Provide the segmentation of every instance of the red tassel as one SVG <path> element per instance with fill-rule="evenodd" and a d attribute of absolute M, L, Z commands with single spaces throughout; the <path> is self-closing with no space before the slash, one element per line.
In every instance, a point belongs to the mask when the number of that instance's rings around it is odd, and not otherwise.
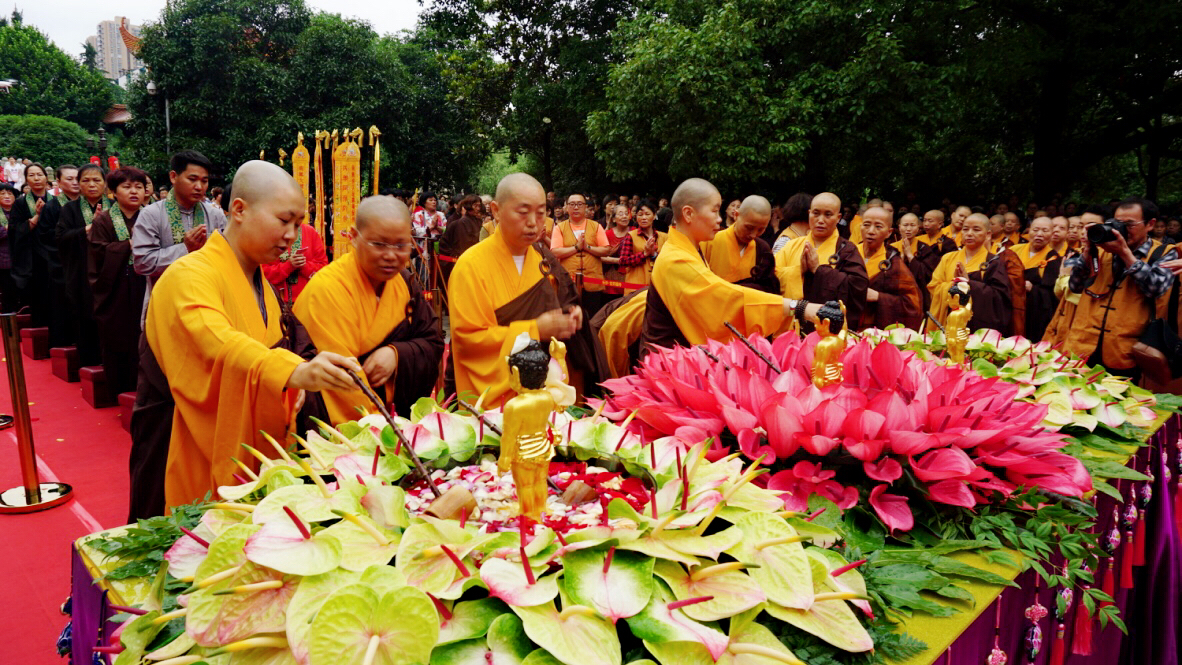
<path fill-rule="evenodd" d="M 1065 656 L 1065 623 L 1059 622 L 1056 628 L 1056 633 L 1052 645 L 1049 662 L 1049 665 L 1063 665 Z"/>
<path fill-rule="evenodd" d="M 1093 625 L 1091 617 L 1083 600 L 1083 594 L 1077 607 L 1073 632 L 1072 654 L 1086 656 L 1093 655 Z M 1082 593 L 1086 594 L 1087 586 Z"/>
<path fill-rule="evenodd" d="M 1110 597 L 1114 597 L 1115 587 L 1115 577 L 1116 573 L 1114 565 L 1114 557 L 1107 558 L 1106 570 L 1102 580 L 1101 590 Z M 1113 603 L 1104 602 L 1103 605 L 1108 605 Z"/>
<path fill-rule="evenodd" d="M 1144 510 L 1142 510 L 1135 528 L 1133 566 L 1142 566 L 1146 564 L 1145 553 L 1146 530 Z"/>
<path fill-rule="evenodd" d="M 1133 535 L 1132 531 L 1126 531 L 1126 537 L 1121 547 L 1121 573 L 1120 588 L 1125 589 L 1129 589 L 1133 588 L 1133 562 L 1134 554 Z"/>

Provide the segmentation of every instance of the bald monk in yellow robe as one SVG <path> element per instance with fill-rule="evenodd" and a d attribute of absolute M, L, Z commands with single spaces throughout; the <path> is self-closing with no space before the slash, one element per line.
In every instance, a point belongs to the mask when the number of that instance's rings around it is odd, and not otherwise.
<path fill-rule="evenodd" d="M 864 261 L 869 279 L 866 305 L 860 322 L 854 322 L 853 329 L 858 330 L 872 327 L 881 328 L 896 324 L 919 331 L 923 319 L 922 300 L 919 288 L 901 253 L 885 243 L 892 229 L 892 216 L 884 208 L 875 206 L 865 210 L 862 215 L 861 233 L 863 241 L 856 245 Z"/>
<path fill-rule="evenodd" d="M 1012 292 L 1005 259 L 988 251 L 988 219 L 982 214 L 971 214 L 962 226 L 963 248 L 944 254 L 927 286 L 931 296 L 930 314 L 941 326 L 945 324 L 949 309 L 950 298 L 949 289 L 956 283 L 967 280 L 974 313 L 968 327 L 970 331 L 982 328 L 996 329 L 1007 335 L 1012 321 Z"/>
<path fill-rule="evenodd" d="M 357 208 L 355 225 L 351 232 L 352 251 L 320 270 L 305 287 L 293 309 L 318 349 L 360 359 L 368 384 L 398 413 L 406 416 L 417 399 L 430 395 L 437 380 L 444 342 L 432 305 L 423 297 L 421 288 L 406 269 L 413 249 L 412 230 L 409 208 L 390 195 L 365 198 Z M 359 406 L 370 412 L 371 404 L 360 389 L 322 392 L 332 423 L 357 419 Z"/>
<path fill-rule="evenodd" d="M 1054 286 L 1060 270 L 1062 259 L 1052 245 L 1052 220 L 1047 217 L 1039 217 L 1030 223 L 1030 242 L 1013 246 L 1010 250 L 1021 262 L 1024 270 L 1023 283 L 1025 294 L 1024 328 L 1012 331 L 1035 341 L 1041 340 L 1052 318 L 1058 302 L 1054 292 Z"/>
<path fill-rule="evenodd" d="M 796 299 L 803 298 L 813 302 L 839 301 L 845 305 L 848 321 L 859 322 L 865 306 L 868 278 L 864 262 L 853 242 L 841 237 L 837 230 L 838 221 L 841 217 L 841 200 L 834 194 L 827 192 L 816 195 L 813 199 L 809 214 L 810 231 L 807 236 L 789 241 L 775 256 L 777 276 L 781 286 L 781 293 L 785 298 Z"/>
<path fill-rule="evenodd" d="M 498 224 L 496 232 L 464 253 L 457 261 L 451 276 L 452 361 L 448 370 L 454 373 L 455 390 L 462 396 L 483 396 L 484 405 L 495 406 L 517 394 L 510 388 L 508 368 L 505 361 L 518 335 L 524 332 L 547 345 L 552 338 L 566 342 L 572 386 L 592 389 L 604 375 L 606 361 L 579 304 L 579 296 L 570 277 L 543 240 L 543 227 L 546 210 L 545 193 L 540 183 L 527 174 L 517 173 L 503 178 L 489 207 Z"/>
<path fill-rule="evenodd" d="M 260 432 L 266 432 L 282 442 L 305 390 L 346 389 L 353 383 L 343 368 L 362 370 L 354 360 L 324 351 L 308 362 L 286 349 L 274 347 L 283 339 L 280 305 L 259 266 L 276 261 L 295 239 L 305 215 L 306 202 L 298 183 L 277 165 L 254 160 L 243 165 L 234 177 L 228 227 L 223 233 L 212 233 L 204 247 L 177 260 L 160 278 L 151 295 L 146 318 L 145 336 L 169 383 L 175 406 L 165 482 L 165 500 L 168 508 L 196 501 L 223 484 L 233 484 L 236 467 L 231 458 L 240 455 L 239 443 L 248 443 L 266 454 L 273 452 Z"/>
<path fill-rule="evenodd" d="M 711 271 L 699 252 L 700 244 L 711 240 L 719 229 L 722 200 L 717 188 L 705 180 L 692 178 L 679 185 L 670 201 L 675 215 L 665 247 L 654 265 L 651 285 L 647 291 L 645 316 L 640 341 L 640 354 L 646 354 L 652 346 L 668 347 L 703 344 L 708 338 L 723 341 L 734 338 L 725 323 L 729 322 L 745 335 L 756 333 L 770 336 L 786 328 L 800 303 L 805 320 L 815 322 L 820 303 L 805 303 L 730 283 Z"/>
<path fill-rule="evenodd" d="M 604 349 L 608 370 L 612 379 L 630 374 L 640 356 L 638 343 L 642 332 L 646 309 L 648 286 L 610 302 L 592 318 L 591 327 Z"/>
<path fill-rule="evenodd" d="M 772 212 L 770 202 L 762 196 L 752 195 L 742 201 L 739 211 L 739 217 L 733 225 L 717 233 L 712 240 L 700 244 L 702 255 L 713 272 L 727 281 L 771 293 L 779 293 L 779 284 L 774 272 L 774 256 L 769 245 L 761 237 L 770 222 Z"/>

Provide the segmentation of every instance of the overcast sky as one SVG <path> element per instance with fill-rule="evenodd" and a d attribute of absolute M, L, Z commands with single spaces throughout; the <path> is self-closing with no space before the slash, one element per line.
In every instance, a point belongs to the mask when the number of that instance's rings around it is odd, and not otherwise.
<path fill-rule="evenodd" d="M 113 3 L 91 0 L 17 0 L 16 4 L 22 13 L 26 24 L 34 25 L 47 35 L 59 48 L 77 58 L 82 51 L 82 45 L 87 37 L 95 34 L 98 23 L 104 20 L 114 20 L 115 15 L 126 16 L 132 24 L 158 21 L 166 0 L 123 0 Z M 392 33 L 413 28 L 421 8 L 417 0 L 306 0 L 307 5 L 314 10 L 322 10 L 368 21 L 379 34 Z M 7 7 L 1 11 L 6 14 L 12 10 Z"/>

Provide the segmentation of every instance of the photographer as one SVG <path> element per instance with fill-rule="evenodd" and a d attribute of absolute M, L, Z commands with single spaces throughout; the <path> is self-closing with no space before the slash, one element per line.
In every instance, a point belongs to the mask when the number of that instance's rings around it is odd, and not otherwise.
<path fill-rule="evenodd" d="M 1139 378 L 1140 371 L 1133 358 L 1132 350 L 1150 320 L 1164 315 L 1167 295 L 1175 277 L 1163 263 L 1177 259 L 1175 248 L 1148 237 L 1157 220 L 1158 208 L 1152 201 L 1133 197 L 1119 203 L 1113 219 L 1100 224 L 1091 223 L 1085 229 L 1087 239 L 1080 254 L 1065 261 L 1072 271 L 1068 286 L 1072 292 L 1081 294 L 1072 329 L 1068 334 L 1064 351 L 1075 354 L 1118 375 Z"/>

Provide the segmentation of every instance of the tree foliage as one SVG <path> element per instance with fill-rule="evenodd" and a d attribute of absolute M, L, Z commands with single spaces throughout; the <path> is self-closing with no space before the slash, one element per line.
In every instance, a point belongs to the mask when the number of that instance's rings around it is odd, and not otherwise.
<path fill-rule="evenodd" d="M 54 168 L 65 163 L 81 164 L 87 160 L 88 152 L 86 148 L 87 133 L 75 123 L 49 116 L 37 115 L 0 115 L 0 126 L 5 129 L 0 134 L 0 155 L 7 155 L 30 159 Z"/>
<path fill-rule="evenodd" d="M 97 127 L 112 102 L 111 92 L 102 73 L 82 65 L 51 43 L 45 35 L 35 27 L 24 25 L 19 13 L 14 11 L 10 22 L 0 27 L 0 79 L 14 79 L 20 82 L 6 94 L 0 95 L 0 114 L 28 115 L 37 114 L 57 117 L 87 127 Z"/>
<path fill-rule="evenodd" d="M 1035 193 L 1042 197 L 1088 187 L 1088 170 L 1112 155 L 1140 153 L 1145 188 L 1152 196 L 1169 170 L 1166 161 L 1182 158 L 1182 49 L 1174 37 L 1182 26 L 1182 5 L 1164 0 L 1085 0 L 1067 5 L 1051 0 L 871 0 L 857 3 L 816 0 L 660 0 L 624 25 L 620 37 L 628 46 L 609 72 L 605 109 L 590 113 L 587 126 L 596 149 L 614 179 L 706 176 L 736 187 L 775 183 L 856 193 L 914 191 L 931 196 L 977 197 Z"/>
<path fill-rule="evenodd" d="M 194 148 L 210 156 L 221 176 L 264 149 L 273 156 L 280 147 L 291 151 L 298 131 L 306 134 L 309 149 L 314 131 L 376 126 L 382 131 L 382 186 L 463 186 L 486 154 L 471 125 L 442 89 L 442 66 L 436 56 L 409 38 L 376 35 L 368 23 L 309 11 L 301 0 L 180 0 L 166 6 L 159 23 L 144 26 L 141 52 L 157 90 L 149 95 L 146 80 L 137 81 L 130 92 L 130 106 L 135 117 L 131 147 L 135 161 L 164 171 L 167 158 L 164 106 L 168 100 L 172 149 Z M 216 53 L 218 57 L 192 58 L 192 53 Z"/>

